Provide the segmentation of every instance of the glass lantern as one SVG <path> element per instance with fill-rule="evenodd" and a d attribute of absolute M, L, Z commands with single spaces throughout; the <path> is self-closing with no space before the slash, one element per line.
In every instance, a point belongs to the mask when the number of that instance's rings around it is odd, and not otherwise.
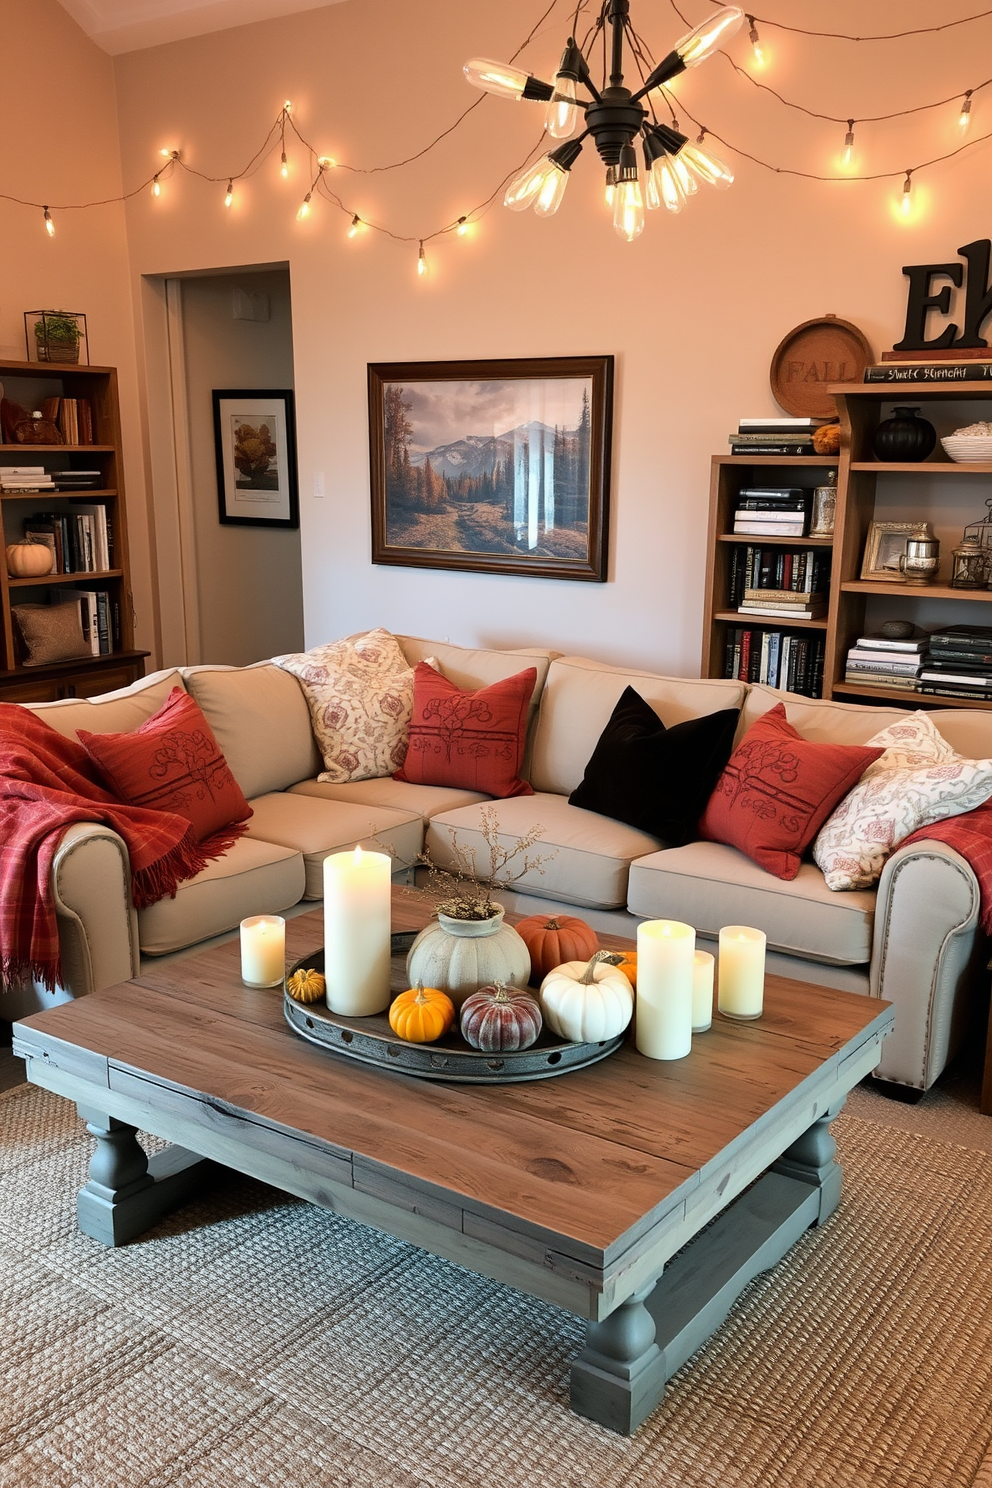
<path fill-rule="evenodd" d="M 989 552 L 975 536 L 966 536 L 952 552 L 953 563 L 951 582 L 952 587 L 964 589 L 980 589 L 985 587 L 989 578 Z"/>

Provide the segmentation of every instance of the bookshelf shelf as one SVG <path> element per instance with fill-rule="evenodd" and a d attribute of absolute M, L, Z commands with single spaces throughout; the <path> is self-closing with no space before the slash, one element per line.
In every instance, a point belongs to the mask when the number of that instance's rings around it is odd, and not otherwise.
<path fill-rule="evenodd" d="M 826 631 L 827 619 L 788 619 L 740 612 L 736 610 L 722 610 L 714 613 L 713 619 L 722 622 L 744 627 L 791 631 L 797 629 Z"/>
<path fill-rule="evenodd" d="M 88 400 L 95 442 L 83 444 L 40 444 L 0 443 L 0 465 L 38 465 L 50 474 L 59 470 L 99 470 L 99 487 L 0 493 L 0 513 L 5 545 L 22 540 L 25 520 L 48 510 L 63 517 L 61 538 L 54 524 L 56 546 L 64 541 L 65 522 L 74 523 L 81 503 L 104 507 L 110 532 L 112 569 L 12 578 L 0 563 L 0 702 L 38 702 L 69 696 L 88 696 L 128 684 L 143 675 L 146 652 L 135 649 L 129 583 L 129 562 L 116 369 L 107 367 L 2 360 L 0 376 L 6 398 L 27 408 L 37 408 L 41 399 L 56 398 Z M 110 653 L 41 666 L 27 665 L 12 613 L 16 603 L 34 602 L 49 588 L 63 592 L 73 586 L 107 596 L 107 603 L 100 602 L 101 618 L 109 616 L 113 633 Z M 69 421 L 77 411 L 67 404 L 61 411 Z M 94 548 L 98 552 L 95 531 L 103 527 L 93 518 Z M 79 407 L 80 427 L 87 409 Z M 75 432 L 71 421 L 64 425 Z"/>

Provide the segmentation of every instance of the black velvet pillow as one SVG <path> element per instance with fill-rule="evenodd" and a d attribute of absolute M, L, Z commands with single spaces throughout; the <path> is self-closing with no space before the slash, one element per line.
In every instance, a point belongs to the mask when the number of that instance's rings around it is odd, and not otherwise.
<path fill-rule="evenodd" d="M 569 797 L 569 803 L 612 817 L 658 838 L 671 847 L 694 841 L 697 824 L 730 756 L 739 710 L 727 709 L 666 728 L 653 709 L 633 688 L 628 687 L 620 698 L 588 762 L 582 782 Z"/>

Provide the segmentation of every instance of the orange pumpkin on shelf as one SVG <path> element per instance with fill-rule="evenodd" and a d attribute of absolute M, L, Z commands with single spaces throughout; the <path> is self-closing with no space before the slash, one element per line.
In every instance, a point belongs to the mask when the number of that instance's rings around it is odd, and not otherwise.
<path fill-rule="evenodd" d="M 626 975 L 632 986 L 636 989 L 637 973 L 637 951 L 625 951 L 619 953 L 623 959 L 617 965 L 617 969 Z"/>
<path fill-rule="evenodd" d="M 452 1026 L 455 1020 L 455 1007 L 450 997 L 443 990 L 419 985 L 400 993 L 390 1005 L 388 1015 L 389 1026 L 399 1038 L 411 1043 L 431 1043 L 444 1035 Z"/>
<path fill-rule="evenodd" d="M 597 935 L 587 923 L 576 917 L 561 915 L 532 915 L 518 922 L 515 927 L 526 945 L 531 957 L 531 983 L 538 986 L 547 974 L 556 967 L 566 962 L 576 960 L 587 961 L 599 947 Z"/>

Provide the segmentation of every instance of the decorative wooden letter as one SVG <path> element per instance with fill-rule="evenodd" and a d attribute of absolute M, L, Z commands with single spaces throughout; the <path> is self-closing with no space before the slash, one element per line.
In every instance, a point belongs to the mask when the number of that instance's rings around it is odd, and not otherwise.
<path fill-rule="evenodd" d="M 952 346 L 958 327 L 950 323 L 936 339 L 926 340 L 927 313 L 932 309 L 945 316 L 950 310 L 951 285 L 961 287 L 964 271 L 960 263 L 903 266 L 902 271 L 910 280 L 904 338 L 894 346 L 894 350 L 914 350 L 925 351 Z M 951 282 L 936 293 L 931 293 L 931 281 L 939 275 L 948 278 Z"/>

